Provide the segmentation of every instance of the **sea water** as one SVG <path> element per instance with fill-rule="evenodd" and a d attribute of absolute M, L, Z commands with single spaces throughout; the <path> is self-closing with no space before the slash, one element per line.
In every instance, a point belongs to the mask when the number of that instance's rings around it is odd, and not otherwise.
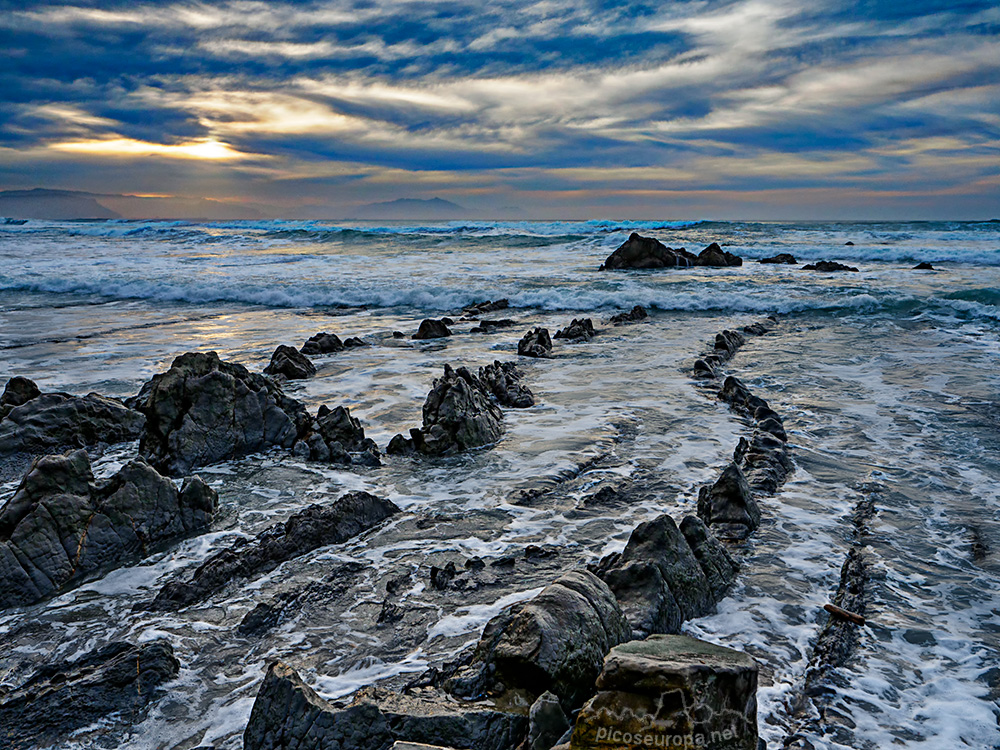
<path fill-rule="evenodd" d="M 772 748 L 798 733 L 818 748 L 985 748 L 998 746 L 1000 595 L 1000 223 L 511 222 L 429 223 L 32 221 L 0 228 L 0 376 L 28 375 L 46 390 L 130 396 L 181 352 L 211 350 L 260 372 L 279 343 L 299 346 L 317 331 L 362 337 L 373 346 L 315 358 L 318 376 L 285 387 L 309 407 L 346 405 L 380 446 L 419 422 L 422 400 L 445 363 L 473 367 L 516 358 L 516 340 L 533 325 L 559 329 L 576 317 L 591 317 L 600 334 L 590 343 L 556 345 L 554 359 L 519 361 L 538 403 L 531 409 L 505 411 L 505 434 L 496 446 L 443 460 L 388 457 L 379 469 L 319 465 L 276 451 L 198 470 L 221 494 L 214 529 L 33 607 L 0 613 L 0 684 L 17 685 L 42 664 L 79 655 L 113 640 L 171 640 L 181 673 L 137 721 L 112 716 L 65 739 L 62 747 L 237 748 L 267 664 L 283 659 L 325 698 L 340 698 L 381 679 L 392 685 L 453 657 L 476 640 L 486 622 L 506 605 L 528 598 L 560 574 L 621 549 L 635 525 L 661 513 L 693 513 L 699 486 L 716 478 L 747 428 L 689 377 L 692 361 L 710 347 L 714 333 L 775 314 L 781 322 L 774 333 L 752 339 L 727 366 L 783 416 L 797 469 L 782 489 L 761 501 L 765 519 L 745 551 L 739 580 L 716 614 L 686 623 L 686 632 L 750 652 L 761 663 L 760 727 Z M 177 613 L 132 611 L 237 537 L 250 536 L 302 508 L 357 488 L 388 496 L 405 511 L 375 532 L 306 555 Z M 849 546 L 859 541 L 851 512 L 860 501 L 872 501 L 876 512 L 863 539 L 873 565 L 872 602 L 855 657 L 836 671 L 821 721 L 800 703 L 803 679 Z M 713 240 L 745 259 L 742 267 L 600 273 L 599 264 L 634 231 L 697 252 Z M 514 568 L 496 566 L 474 589 L 437 591 L 429 582 L 429 567 L 479 556 L 487 563 L 514 556 Z M 458 321 L 463 305 L 506 297 L 515 326 L 490 335 L 470 334 L 474 321 Z M 261 635 L 244 637 L 236 629 L 248 611 L 282 593 L 296 598 L 278 625 Z M 755 262 L 784 251 L 805 262 L 831 258 L 857 267 L 858 273 L 825 274 Z M 454 337 L 422 342 L 409 339 L 422 318 L 455 317 Z M 378 624 L 388 580 L 408 575 L 393 601 L 405 614 L 400 623 Z M 609 507 L 582 501 L 603 485 L 635 489 L 631 503 Z M 134 443 L 107 450 L 94 464 L 99 477 L 112 474 L 137 451 Z M 630 326 L 610 327 L 608 316 L 644 304 L 651 318 Z M 918 261 L 931 261 L 936 271 L 912 271 Z M 525 558 L 527 545 L 539 546 L 546 554 Z M 526 501 L 522 489 L 550 492 Z M 1 503 L 17 486 L 0 486 Z"/>

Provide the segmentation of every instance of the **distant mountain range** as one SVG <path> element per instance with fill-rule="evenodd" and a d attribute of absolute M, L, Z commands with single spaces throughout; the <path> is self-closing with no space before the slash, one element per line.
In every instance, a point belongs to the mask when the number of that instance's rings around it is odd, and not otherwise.
<path fill-rule="evenodd" d="M 358 207 L 350 211 L 350 218 L 365 219 L 391 219 L 398 220 L 421 219 L 446 219 L 457 218 L 470 215 L 470 211 L 464 207 L 450 201 L 436 197 L 431 199 L 414 199 L 406 198 L 385 202 L 374 203 Z"/>

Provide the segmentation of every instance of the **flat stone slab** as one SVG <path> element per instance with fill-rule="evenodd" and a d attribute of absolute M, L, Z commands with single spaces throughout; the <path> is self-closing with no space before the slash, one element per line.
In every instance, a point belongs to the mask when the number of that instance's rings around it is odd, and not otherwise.
<path fill-rule="evenodd" d="M 646 747 L 756 750 L 758 741 L 756 715 L 757 665 L 751 657 L 741 652 L 682 635 L 652 635 L 644 640 L 625 643 L 612 649 L 605 659 L 604 668 L 596 683 L 598 692 L 582 709 L 577 719 L 570 746 L 574 750 L 611 750 Z"/>

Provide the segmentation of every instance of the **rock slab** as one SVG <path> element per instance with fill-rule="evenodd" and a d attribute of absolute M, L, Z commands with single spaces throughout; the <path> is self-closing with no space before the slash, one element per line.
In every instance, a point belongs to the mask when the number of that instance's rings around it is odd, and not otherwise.
<path fill-rule="evenodd" d="M 605 750 L 624 747 L 697 747 L 757 750 L 758 744 L 756 699 L 758 668 L 753 659 L 744 653 L 681 635 L 653 635 L 646 639 L 617 646 L 607 656 L 597 683 L 598 693 L 584 705 L 577 718 L 570 745 L 571 750 Z"/>

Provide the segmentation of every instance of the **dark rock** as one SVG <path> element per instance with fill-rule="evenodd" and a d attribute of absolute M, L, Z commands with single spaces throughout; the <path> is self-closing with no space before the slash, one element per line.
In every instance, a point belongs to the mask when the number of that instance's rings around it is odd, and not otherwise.
<path fill-rule="evenodd" d="M 492 365 L 481 367 L 479 371 L 479 378 L 501 405 L 516 408 L 527 408 L 533 406 L 535 402 L 531 391 L 522 383 L 522 375 L 515 363 L 494 361 Z"/>
<path fill-rule="evenodd" d="M 244 750 L 387 750 L 395 740 L 481 750 L 510 750 L 522 741 L 528 731 L 528 718 L 522 713 L 507 713 L 488 701 L 472 703 L 456 702 L 429 690 L 388 694 L 368 687 L 350 701 L 336 704 L 325 701 L 309 688 L 289 666 L 279 662 L 271 665 L 257 696 L 244 736 Z"/>
<path fill-rule="evenodd" d="M 630 311 L 621 313 L 611 316 L 608 322 L 616 326 L 639 321 L 647 318 L 648 314 L 645 308 L 640 305 L 635 305 Z"/>
<path fill-rule="evenodd" d="M 196 477 L 186 479 L 179 493 L 172 482 L 141 460 L 131 461 L 106 482 L 95 483 L 88 457 L 83 449 L 69 454 L 48 456 L 35 460 L 13 497 L 0 509 L 0 608 L 30 604 L 53 595 L 100 572 L 138 561 L 156 546 L 209 526 L 217 506 L 217 493 Z"/>
<path fill-rule="evenodd" d="M 376 622 L 381 625 L 396 623 L 404 619 L 405 613 L 402 608 L 387 599 L 383 600 L 382 607 L 378 616 Z"/>
<path fill-rule="evenodd" d="M 914 267 L 914 270 L 936 270 L 931 263 L 925 261 L 920 263 Z"/>
<path fill-rule="evenodd" d="M 509 607 L 488 623 L 469 663 L 446 683 L 447 690 L 460 697 L 471 698 L 508 691 L 527 696 L 532 701 L 547 690 L 553 692 L 567 710 L 578 706 L 590 693 L 602 665 L 604 656 L 613 646 L 628 640 L 631 629 L 612 593 L 600 579 L 588 572 L 569 572 L 548 586 L 532 600 Z"/>
<path fill-rule="evenodd" d="M 391 336 L 395 339 L 401 339 L 405 338 L 405 334 L 399 331 L 394 331 Z"/>
<path fill-rule="evenodd" d="M 693 377 L 700 379 L 715 379 L 718 375 L 714 367 L 703 359 L 699 359 L 695 361 L 693 368 Z"/>
<path fill-rule="evenodd" d="M 365 437 L 365 432 L 358 419 L 351 416 L 349 410 L 345 407 L 339 406 L 331 410 L 327 405 L 321 405 L 316 416 L 310 423 L 294 446 L 293 451 L 299 453 L 312 460 L 334 463 L 379 466 L 379 448 L 373 441 Z"/>
<path fill-rule="evenodd" d="M 423 407 L 423 423 L 421 429 L 410 429 L 410 441 L 398 436 L 393 438 L 387 449 L 389 453 L 405 454 L 414 450 L 426 455 L 445 455 L 490 444 L 499 439 L 503 430 L 502 411 L 493 403 L 486 385 L 464 367 L 454 369 L 445 364 L 443 377 L 435 379 Z"/>
<path fill-rule="evenodd" d="M 599 270 L 638 269 L 651 269 L 680 266 L 685 267 L 694 265 L 697 257 L 682 248 L 674 249 L 667 247 L 654 238 L 643 237 L 633 232 L 627 241 L 614 251 L 601 266 Z"/>
<path fill-rule="evenodd" d="M 737 350 L 746 343 L 745 337 L 737 331 L 725 330 L 715 336 L 714 349 L 717 355 L 721 354 L 727 359 L 736 353 Z"/>
<path fill-rule="evenodd" d="M 601 560 L 594 569 L 614 593 L 631 626 L 633 637 L 644 637 L 652 633 L 677 633 L 682 621 L 713 612 L 715 603 L 706 575 L 684 536 L 669 515 L 661 515 L 655 519 L 641 524 L 634 529 L 623 552 L 610 555 Z"/>
<path fill-rule="evenodd" d="M 718 267 L 735 266 L 742 266 L 742 258 L 722 249 L 718 243 L 713 242 L 700 253 L 695 261 L 695 265 L 700 266 L 714 266 Z"/>
<path fill-rule="evenodd" d="M 456 576 L 458 572 L 454 562 L 448 562 L 444 568 L 436 566 L 431 566 L 430 575 L 431 585 L 438 590 L 443 590 L 447 588 L 449 584 Z"/>
<path fill-rule="evenodd" d="M 582 709 L 577 718 L 571 741 L 572 750 L 601 750 L 612 747 L 695 747 L 758 750 L 756 690 L 759 670 L 753 659 L 744 653 L 681 635 L 655 635 L 641 641 L 633 641 L 616 647 L 608 654 L 597 682 L 598 692 Z M 626 735 L 632 742 L 620 742 Z"/>
<path fill-rule="evenodd" d="M 844 271 L 851 272 L 859 272 L 858 268 L 853 267 L 837 262 L 823 260 L 816 263 L 802 266 L 802 270 L 809 270 L 821 272 L 840 272 Z"/>
<path fill-rule="evenodd" d="M 371 345 L 359 337 L 349 337 L 343 341 L 343 346 L 346 348 L 354 348 L 367 347 Z"/>
<path fill-rule="evenodd" d="M 701 519 L 690 515 L 683 518 L 679 528 L 706 577 L 712 597 L 717 603 L 722 600 L 735 579 L 739 567 L 728 551 Z"/>
<path fill-rule="evenodd" d="M 280 344 L 273 353 L 269 364 L 263 371 L 265 375 L 274 376 L 281 375 L 288 379 L 303 379 L 311 377 L 316 374 L 316 369 L 312 362 L 303 354 L 292 347 Z"/>
<path fill-rule="evenodd" d="M 506 298 L 494 301 L 487 301 L 467 306 L 463 309 L 463 313 L 467 315 L 478 315 L 508 309 L 509 305 L 509 300 Z"/>
<path fill-rule="evenodd" d="M 544 328 L 536 327 L 527 332 L 518 343 L 518 355 L 540 358 L 546 358 L 551 357 L 552 343 L 548 330 Z"/>
<path fill-rule="evenodd" d="M 61 393 L 40 394 L 27 398 L 33 393 L 31 381 L 15 378 L 8 382 L 3 398 L 7 399 L 0 408 L 0 454 L 22 454 L 34 456 L 66 449 L 115 444 L 137 439 L 141 434 L 145 420 L 143 415 L 127 407 L 120 401 L 91 393 L 82 397 Z"/>
<path fill-rule="evenodd" d="M 412 577 L 411 573 L 407 572 L 386 580 L 385 586 L 387 594 L 396 595 L 406 586 L 410 585 L 412 581 Z"/>
<path fill-rule="evenodd" d="M 566 339 L 575 342 L 591 340 L 596 334 L 590 317 L 584 319 L 573 319 L 568 327 L 558 331 L 555 335 L 556 339 Z"/>
<path fill-rule="evenodd" d="M 546 691 L 532 704 L 529 713 L 529 725 L 527 750 L 550 750 L 571 727 L 570 723 L 560 703 L 558 696 L 550 692 Z"/>
<path fill-rule="evenodd" d="M 510 319 L 500 319 L 498 320 L 487 320 L 481 321 L 479 325 L 470 329 L 470 333 L 492 334 L 499 330 L 517 325 L 517 321 Z"/>
<path fill-rule="evenodd" d="M 734 463 L 730 463 L 716 482 L 710 487 L 700 488 L 697 511 L 699 517 L 719 536 L 725 539 L 743 539 L 760 525 L 761 513 L 745 477 L 739 467 Z"/>
<path fill-rule="evenodd" d="M 180 666 L 169 642 L 160 640 L 136 646 L 127 643 L 115 642 L 74 660 L 55 663 L 42 668 L 20 686 L 0 696 L 0 744 L 13 750 L 31 747 L 64 747 L 70 734 L 99 721 L 108 722 L 117 718 L 133 726 L 141 724 L 141 713 L 146 705 L 160 696 L 162 684 L 176 677 Z"/>
<path fill-rule="evenodd" d="M 304 406 L 285 395 L 277 384 L 269 378 L 251 373 L 239 364 L 221 361 L 215 352 L 184 354 L 174 360 L 169 370 L 155 376 L 145 385 L 137 398 L 137 406 L 146 416 L 146 428 L 140 443 L 139 452 L 159 470 L 175 476 L 188 473 L 195 467 L 254 453 L 273 446 L 291 448 L 300 434 L 308 429 L 311 420 Z"/>
<path fill-rule="evenodd" d="M 747 400 L 753 395 L 750 391 L 740 380 L 733 376 L 728 376 L 725 380 L 719 395 L 720 400 L 725 402 L 735 409 L 745 411 Z"/>
<path fill-rule="evenodd" d="M 786 253 L 780 253 L 776 255 L 768 258 L 763 258 L 759 260 L 759 263 L 766 264 L 797 264 L 798 262 L 792 254 Z"/>
<path fill-rule="evenodd" d="M 783 442 L 787 440 L 787 436 L 782 423 L 780 421 L 773 418 L 765 418 L 767 419 L 759 420 L 757 425 L 759 429 L 772 435 L 773 435 Z"/>
<path fill-rule="evenodd" d="M 400 510 L 391 502 L 362 491 L 347 493 L 333 503 L 325 505 L 314 504 L 292 515 L 287 521 L 273 525 L 252 540 L 240 539 L 225 549 L 214 554 L 194 572 L 189 581 L 168 582 L 148 608 L 157 611 L 174 611 L 203 600 L 233 581 L 260 576 L 272 570 L 282 563 L 322 547 L 343 542 L 373 527 Z"/>
<path fill-rule="evenodd" d="M 420 324 L 417 332 L 411 338 L 419 340 L 448 337 L 453 333 L 448 329 L 447 325 L 443 320 L 425 319 Z"/>
<path fill-rule="evenodd" d="M 33 381 L 24 377 L 16 376 L 9 379 L 0 400 L 0 408 L 9 407 L 5 411 L 0 411 L 0 418 L 13 408 L 24 404 L 41 395 L 41 391 Z"/>
<path fill-rule="evenodd" d="M 856 244 L 851 241 L 847 241 L 846 243 L 845 241 L 845 246 L 855 246 L 853 245 Z"/>
<path fill-rule="evenodd" d="M 309 338 L 301 348 L 301 353 L 308 355 L 317 355 L 333 353 L 342 351 L 346 345 L 337 335 L 326 332 L 321 332 Z"/>
<path fill-rule="evenodd" d="M 414 455 L 417 451 L 413 440 L 405 437 L 400 433 L 392 437 L 386 448 L 387 455 L 399 455 L 401 456 Z"/>

